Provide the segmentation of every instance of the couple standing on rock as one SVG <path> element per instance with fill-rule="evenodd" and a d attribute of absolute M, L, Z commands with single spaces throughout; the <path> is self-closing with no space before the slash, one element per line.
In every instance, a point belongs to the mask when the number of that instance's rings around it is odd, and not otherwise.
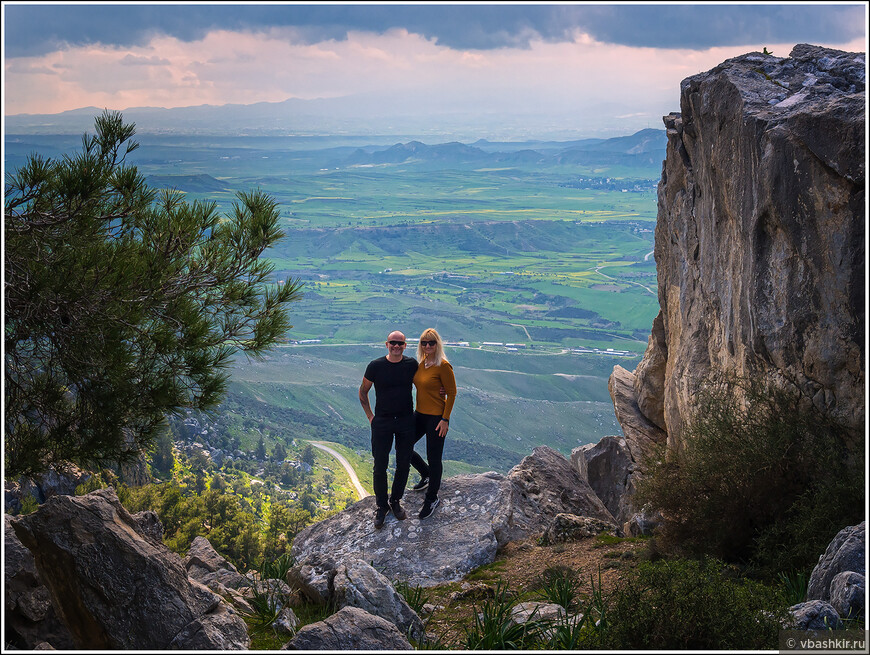
<path fill-rule="evenodd" d="M 369 362 L 359 389 L 359 400 L 371 424 L 372 453 L 374 460 L 373 483 L 377 506 L 374 523 L 375 528 L 382 528 L 388 512 L 392 511 L 396 519 L 403 520 L 408 516 L 400 504 L 412 464 L 420 474 L 422 480 L 412 488 L 417 491 L 427 489 L 423 505 L 418 515 L 421 520 L 429 517 L 439 502 L 438 495 L 442 474 L 442 453 L 457 390 L 453 370 L 444 353 L 443 342 L 436 329 L 428 328 L 420 335 L 416 360 L 404 355 L 406 341 L 403 332 L 392 331 L 385 342 L 389 354 Z M 395 437 L 396 467 L 391 493 L 387 495 L 387 468 Z M 425 433 L 428 465 L 414 449 L 414 445 Z M 369 392 L 373 385 L 375 389 L 376 404 L 374 413 L 369 404 Z M 415 411 L 412 395 L 412 384 L 417 390 Z"/>

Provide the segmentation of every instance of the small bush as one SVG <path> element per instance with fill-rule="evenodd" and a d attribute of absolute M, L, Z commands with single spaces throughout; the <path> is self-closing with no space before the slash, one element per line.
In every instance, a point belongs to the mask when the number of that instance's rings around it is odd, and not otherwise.
<path fill-rule="evenodd" d="M 606 598 L 606 630 L 599 631 L 600 647 L 624 650 L 651 649 L 777 649 L 780 621 L 785 615 L 785 600 L 779 588 L 736 577 L 732 569 L 711 557 L 702 561 L 682 559 L 640 563 L 636 569 L 626 574 L 620 586 Z"/>
<path fill-rule="evenodd" d="M 559 605 L 567 610 L 571 610 L 576 603 L 579 587 L 579 580 L 576 572 L 568 567 L 559 566 L 546 568 L 536 582 L 536 595 L 541 600 Z"/>
<path fill-rule="evenodd" d="M 424 605 L 429 602 L 429 595 L 423 587 L 419 585 L 413 586 L 406 581 L 400 580 L 394 582 L 394 588 L 404 599 L 411 609 L 412 609 L 419 615 L 422 611 Z"/>
<path fill-rule="evenodd" d="M 658 535 L 659 547 L 672 555 L 712 556 L 728 561 L 751 562 L 771 579 L 778 571 L 811 566 L 840 528 L 861 521 L 864 493 L 863 454 L 848 451 L 849 433 L 817 412 L 808 401 L 797 394 L 753 380 L 724 377 L 708 380 L 695 395 L 696 412 L 682 432 L 683 448 L 660 453 L 646 462 L 647 475 L 639 483 L 635 501 L 640 506 L 648 504 L 666 516 Z"/>
<path fill-rule="evenodd" d="M 532 647 L 541 641 L 541 624 L 533 619 L 523 624 L 514 623 L 511 619 L 511 611 L 515 603 L 515 599 L 506 586 L 499 583 L 496 588 L 494 597 L 484 601 L 479 612 L 475 611 L 474 621 L 470 627 L 466 627 L 464 650 L 522 650 Z"/>

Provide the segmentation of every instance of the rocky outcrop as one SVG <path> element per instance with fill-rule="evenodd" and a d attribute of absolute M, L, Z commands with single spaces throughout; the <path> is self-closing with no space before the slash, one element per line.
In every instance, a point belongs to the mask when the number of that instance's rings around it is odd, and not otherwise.
<path fill-rule="evenodd" d="M 51 498 L 34 513 L 13 519 L 11 523 L 16 535 L 33 555 L 36 570 L 47 589 L 52 603 L 69 629 L 76 648 L 118 650 L 202 649 L 207 650 L 247 649 L 250 645 L 245 625 L 238 613 L 205 587 L 189 579 L 180 558 L 143 530 L 139 524 L 121 505 L 113 489 L 109 488 L 78 497 L 60 495 Z"/>
<path fill-rule="evenodd" d="M 12 517 L 6 513 L 4 517 L 4 577 L 6 642 L 17 649 L 32 650 L 45 643 L 57 650 L 68 650 L 74 648 L 74 643 L 69 631 L 55 612 L 48 589 L 44 585 L 36 568 L 32 554 L 19 540 L 12 527 Z"/>
<path fill-rule="evenodd" d="M 659 186 L 655 252 L 661 313 L 655 321 L 644 358 L 632 376 L 618 366 L 611 377 L 611 394 L 634 462 L 647 443 L 657 443 L 665 433 L 669 447 L 680 447 L 682 426 L 692 413 L 692 393 L 709 374 L 726 373 L 793 387 L 821 411 L 845 425 L 860 439 L 864 431 L 865 121 L 865 55 L 798 44 L 787 58 L 755 53 L 740 56 L 681 82 L 680 113 L 665 117 L 669 144 Z"/>
<path fill-rule="evenodd" d="M 807 600 L 819 600 L 830 601 L 832 582 L 837 575 L 846 572 L 853 572 L 865 577 L 865 555 L 866 551 L 865 538 L 865 531 L 866 521 L 861 524 L 844 528 L 835 536 L 811 573 L 807 593 Z"/>
<path fill-rule="evenodd" d="M 210 588 L 218 593 L 225 594 L 227 589 L 239 589 L 248 586 L 248 581 L 235 567 L 216 551 L 205 537 L 199 536 L 193 540 L 186 556 L 183 561 L 189 577 Z"/>
<path fill-rule="evenodd" d="M 352 558 L 368 562 L 392 580 L 403 580 L 415 585 L 430 586 L 460 579 L 469 572 L 494 560 L 498 548 L 508 542 L 541 533 L 558 514 L 567 513 L 600 519 L 616 527 L 614 518 L 565 457 L 548 447 L 538 447 L 506 476 L 491 472 L 483 474 L 458 476 L 444 480 L 440 492 L 441 503 L 433 515 L 422 521 L 416 518 L 416 502 L 422 504 L 422 495 L 408 493 L 403 501 L 409 509 L 407 520 L 399 521 L 389 514 L 385 526 L 378 531 L 372 526 L 376 500 L 372 497 L 365 498 L 341 513 L 306 528 L 294 539 L 292 554 L 299 563 L 315 556 L 341 561 Z"/>
<path fill-rule="evenodd" d="M 299 630 L 296 636 L 283 646 L 282 650 L 322 651 L 337 653 L 346 651 L 385 650 L 413 651 L 410 641 L 392 623 L 358 608 L 352 607 L 345 607 L 322 621 L 306 625 Z"/>

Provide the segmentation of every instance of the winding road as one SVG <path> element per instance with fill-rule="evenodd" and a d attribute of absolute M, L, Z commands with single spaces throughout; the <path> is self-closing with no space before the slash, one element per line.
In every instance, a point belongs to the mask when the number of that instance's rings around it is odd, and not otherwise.
<path fill-rule="evenodd" d="M 322 443 L 310 440 L 310 444 L 326 452 L 336 458 L 345 469 L 348 474 L 360 500 L 370 495 L 362 486 L 359 479 L 349 461 L 342 455 L 338 452 Z"/>

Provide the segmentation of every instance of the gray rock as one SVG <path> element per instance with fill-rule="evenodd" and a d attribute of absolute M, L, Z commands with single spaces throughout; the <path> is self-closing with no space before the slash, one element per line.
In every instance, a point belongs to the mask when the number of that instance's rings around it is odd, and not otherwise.
<path fill-rule="evenodd" d="M 288 607 L 284 607 L 280 611 L 277 617 L 273 623 L 273 629 L 280 635 L 285 635 L 294 636 L 300 623 L 298 618 L 292 609 Z"/>
<path fill-rule="evenodd" d="M 21 543 L 12 526 L 13 517 L 5 513 L 4 518 L 4 579 L 6 640 L 20 649 L 31 650 L 37 648 L 40 643 L 48 642 L 56 648 L 65 650 L 74 648 L 74 643 L 71 635 L 53 607 L 48 589 L 43 584 L 30 551 Z"/>
<path fill-rule="evenodd" d="M 585 451 L 587 477 L 589 484 L 607 508 L 620 524 L 625 521 L 629 513 L 626 495 L 630 477 L 635 467 L 625 439 L 617 436 L 606 436 L 593 446 Z"/>
<path fill-rule="evenodd" d="M 573 449 L 571 453 L 570 460 L 572 465 L 582 480 L 589 482 L 588 477 L 587 459 L 586 454 L 590 449 L 594 448 L 596 444 L 590 443 Z"/>
<path fill-rule="evenodd" d="M 132 515 L 132 517 L 139 525 L 143 532 L 157 543 L 162 543 L 163 535 L 163 525 L 157 513 L 151 510 L 145 510 Z"/>
<path fill-rule="evenodd" d="M 563 513 L 595 518 L 615 525 L 614 517 L 588 483 L 582 479 L 569 460 L 550 447 L 540 446 L 510 470 L 507 477 L 514 484 L 517 492 L 510 508 L 515 529 L 508 540 L 513 541 L 543 531 L 557 515 Z"/>
<path fill-rule="evenodd" d="M 550 526 L 546 529 L 541 538 L 542 545 L 549 545 L 593 537 L 604 532 L 613 534 L 617 531 L 613 523 L 589 517 L 580 517 L 572 514 L 562 513 L 556 516 Z"/>
<path fill-rule="evenodd" d="M 287 580 L 290 587 L 297 590 L 309 601 L 318 605 L 327 605 L 333 597 L 332 582 L 338 565 L 334 559 L 320 550 L 313 550 L 298 554 L 294 556 L 298 563 L 288 571 Z M 349 516 L 347 521 L 337 522 L 343 527 L 350 522 Z M 294 548 L 299 536 L 294 541 Z"/>
<path fill-rule="evenodd" d="M 865 576 L 855 572 L 850 571 L 837 574 L 833 579 L 830 586 L 830 603 L 841 617 L 852 619 L 859 617 L 863 617 L 865 604 Z"/>
<path fill-rule="evenodd" d="M 248 585 L 247 579 L 239 573 L 235 566 L 214 550 L 211 544 L 205 537 L 197 536 L 193 541 L 184 560 L 184 564 L 189 576 L 208 587 L 220 585 L 229 589 L 239 589 Z"/>
<path fill-rule="evenodd" d="M 222 649 L 247 649 L 249 642 L 243 620 L 214 593 L 189 578 L 179 557 L 149 537 L 120 503 L 113 489 L 109 488 L 78 497 L 57 495 L 51 498 L 35 513 L 15 519 L 11 525 L 21 541 L 33 554 L 36 567 L 50 594 L 53 605 L 63 617 L 77 649 L 115 649 L 156 650 L 171 648 Z"/>
<path fill-rule="evenodd" d="M 659 188 L 655 248 L 661 316 L 654 323 L 645 355 L 629 384 L 610 392 L 635 463 L 640 462 L 633 443 L 644 429 L 653 443 L 664 428 L 669 446 L 679 447 L 684 423 L 693 414 L 693 392 L 709 374 L 733 374 L 775 384 L 792 383 L 821 411 L 851 429 L 858 447 L 863 448 L 865 408 L 865 175 L 865 55 L 800 44 L 786 58 L 749 54 L 727 60 L 709 71 L 687 78 L 681 83 L 680 112 L 665 117 L 668 145 Z"/>
<path fill-rule="evenodd" d="M 532 601 L 517 604 L 510 611 L 509 623 L 516 625 L 525 624 L 531 620 L 540 621 L 548 621 L 560 619 L 565 616 L 566 612 L 565 608 L 557 604 Z"/>
<path fill-rule="evenodd" d="M 375 650 L 399 650 L 410 651 L 413 647 L 393 623 L 355 607 L 345 607 L 323 621 L 304 626 L 298 632 L 282 649 L 311 651 L 322 650 L 333 652 Z"/>
<path fill-rule="evenodd" d="M 367 497 L 337 515 L 307 527 L 294 538 L 292 553 L 297 562 L 312 562 L 311 556 L 330 558 L 336 562 L 358 559 L 370 563 L 392 580 L 403 580 L 415 585 L 430 586 L 460 579 L 469 572 L 494 560 L 497 549 L 508 542 L 542 532 L 556 514 L 565 512 L 592 516 L 613 523 L 613 518 L 588 485 L 582 481 L 567 459 L 550 448 L 537 448 L 505 477 L 494 472 L 457 476 L 443 480 L 440 495 L 441 504 L 432 516 L 422 521 L 416 518 L 416 508 L 407 496 L 408 519 L 399 522 L 390 514 L 383 528 L 376 530 L 373 525 L 375 498 Z M 312 598 L 327 596 L 328 579 L 320 580 L 319 590 L 312 588 L 313 575 L 307 575 L 305 594 Z"/>
<path fill-rule="evenodd" d="M 793 623 L 791 627 L 797 630 L 819 630 L 838 629 L 842 627 L 840 618 L 836 611 L 829 603 L 819 600 L 812 600 L 792 606 L 788 610 L 792 616 Z"/>
<path fill-rule="evenodd" d="M 837 574 L 850 571 L 865 575 L 865 521 L 855 526 L 849 526 L 843 529 L 836 535 L 820 558 L 818 563 L 812 571 L 808 585 L 807 600 L 830 600 L 830 588 L 832 580 Z"/>
<path fill-rule="evenodd" d="M 663 518 L 660 513 L 643 510 L 642 511 L 632 514 L 623 526 L 623 532 L 626 537 L 650 536 L 656 528 L 662 523 Z"/>
<path fill-rule="evenodd" d="M 394 588 L 388 579 L 369 565 L 358 560 L 349 560 L 337 568 L 333 581 L 334 602 L 336 607 L 356 607 L 387 620 L 396 625 L 402 633 L 417 641 L 423 636 L 424 628 L 421 619 Z"/>

